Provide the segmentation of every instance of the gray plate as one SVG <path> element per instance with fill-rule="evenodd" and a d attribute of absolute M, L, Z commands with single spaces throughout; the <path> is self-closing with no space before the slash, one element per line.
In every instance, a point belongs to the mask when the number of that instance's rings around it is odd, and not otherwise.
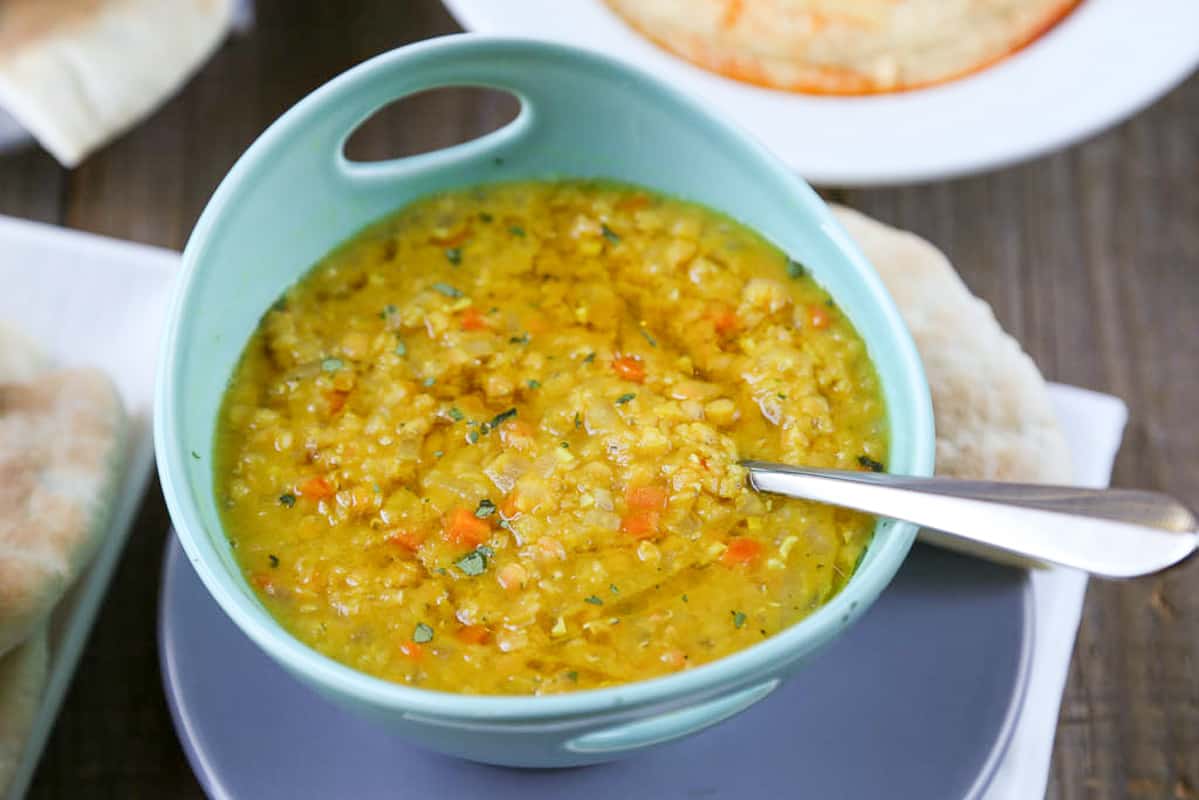
<path fill-rule="evenodd" d="M 859 623 L 763 703 L 703 733 L 612 764 L 548 771 L 506 769 L 469 763 L 425 751 L 330 704 L 292 679 L 244 636 L 211 600 L 172 536 L 165 561 L 160 610 L 159 646 L 166 691 L 179 735 L 198 778 L 213 798 L 355 798 L 483 798 L 503 800 L 650 798 L 690 800 L 717 798 L 889 798 L 923 800 L 975 798 L 987 787 L 1014 726 L 1030 666 L 1032 641 L 1031 595 L 1026 573 L 917 545 L 892 585 Z"/>

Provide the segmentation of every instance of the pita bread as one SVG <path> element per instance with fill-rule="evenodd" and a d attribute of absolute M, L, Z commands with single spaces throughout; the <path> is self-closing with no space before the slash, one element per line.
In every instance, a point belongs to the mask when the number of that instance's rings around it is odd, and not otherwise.
<path fill-rule="evenodd" d="M 1080 0 L 794 0 L 605 0 L 629 25 L 660 45 L 699 66 L 741 81 L 785 90 L 823 94 L 863 94 L 904 90 L 940 83 L 983 69 L 1028 44 L 1067 14 Z"/>
<path fill-rule="evenodd" d="M 47 633 L 44 629 L 38 631 L 24 644 L 0 658 L 0 796 L 4 796 L 21 759 L 27 739 L 35 720 L 47 677 L 48 663 Z"/>
<path fill-rule="evenodd" d="M 65 166 L 74 166 L 91 151 L 144 117 L 172 94 L 215 48 L 230 24 L 235 0 L 4 0 L 0 17 L 0 104 Z"/>
<path fill-rule="evenodd" d="M 896 302 L 921 355 L 932 395 L 936 430 L 936 474 L 956 478 L 1070 485 L 1072 473 L 1067 443 L 1055 417 L 1044 380 L 1032 360 L 1001 327 L 987 304 L 971 294 L 943 253 L 928 242 L 846 208 L 834 207 L 835 215 L 874 266 Z M 1009 563 L 1028 564 L 1004 553 L 963 544 L 938 532 L 922 531 L 923 540 Z"/>
<path fill-rule="evenodd" d="M 22 356 L 13 338 L 0 337 L 0 365 L 24 380 L 8 383 L 0 373 L 0 655 L 26 638 L 47 615 L 92 556 L 104 531 L 124 455 L 125 415 L 115 388 L 106 374 L 94 369 L 67 369 L 27 374 L 37 356 Z"/>
<path fill-rule="evenodd" d="M 0 383 L 20 382 L 27 381 L 48 367 L 48 360 L 33 341 L 15 329 L 0 322 Z"/>

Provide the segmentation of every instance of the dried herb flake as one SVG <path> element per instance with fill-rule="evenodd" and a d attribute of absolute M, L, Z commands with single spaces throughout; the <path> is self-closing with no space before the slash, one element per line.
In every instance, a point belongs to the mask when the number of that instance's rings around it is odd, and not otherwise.
<path fill-rule="evenodd" d="M 883 464 L 865 455 L 859 455 L 857 460 L 860 465 L 865 468 L 877 473 L 883 472 L 885 468 Z"/>

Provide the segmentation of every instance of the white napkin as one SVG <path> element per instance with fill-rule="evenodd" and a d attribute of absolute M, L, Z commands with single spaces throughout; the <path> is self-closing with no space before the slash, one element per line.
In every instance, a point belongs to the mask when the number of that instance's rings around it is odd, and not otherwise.
<path fill-rule="evenodd" d="M 1057 568 L 1031 571 L 1034 606 L 1034 642 L 1029 684 L 1013 737 L 984 798 L 988 800 L 1028 800 L 1045 796 L 1059 711 L 1086 593 L 1087 575 L 1073 570 Z M 1125 404 L 1115 397 L 1068 386 L 1050 385 L 1051 397 L 1073 458 L 1074 482 L 1080 486 L 1101 488 L 1109 485 L 1112 467 L 1128 416 Z"/>

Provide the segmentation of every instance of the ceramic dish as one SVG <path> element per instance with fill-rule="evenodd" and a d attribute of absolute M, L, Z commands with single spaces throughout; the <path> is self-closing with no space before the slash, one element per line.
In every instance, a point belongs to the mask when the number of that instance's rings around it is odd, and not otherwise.
<path fill-rule="evenodd" d="M 934 435 L 928 389 L 911 339 L 877 277 L 816 195 L 767 152 L 665 85 L 606 58 L 550 43 L 456 35 L 403 48 L 363 63 L 316 91 L 274 123 L 237 163 L 202 215 L 184 253 L 184 274 L 167 326 L 157 387 L 154 437 L 165 496 L 187 556 L 219 605 L 254 642 L 307 684 L 436 750 L 497 764 L 552 766 L 597 762 L 694 732 L 737 713 L 772 693 L 805 659 L 852 624 L 890 581 L 915 538 L 912 525 L 883 521 L 859 568 L 843 591 L 811 616 L 775 637 L 718 662 L 661 679 L 546 697 L 480 697 L 415 689 L 374 679 L 321 656 L 285 633 L 263 608 L 244 581 L 221 528 L 215 503 L 211 460 L 216 414 L 228 376 L 264 310 L 319 258 L 370 222 L 414 199 L 438 190 L 493 181 L 564 176 L 604 177 L 637 184 L 708 205 L 755 228 L 805 265 L 855 324 L 879 371 L 891 432 L 890 468 L 903 474 L 931 473 Z M 395 99 L 429 88 L 480 84 L 514 93 L 523 109 L 509 126 L 463 145 L 410 158 L 376 163 L 349 162 L 342 153 L 345 139 L 370 114 Z"/>
<path fill-rule="evenodd" d="M 268 800 L 299 797 L 420 798 L 432 795 L 458 798 L 610 800 L 614 798 L 920 798 L 924 800 L 973 800 L 984 797 L 1011 734 L 1031 670 L 1033 646 L 1032 595 L 1026 573 L 918 545 L 865 619 L 819 655 L 771 698 L 732 721 L 649 754 L 593 769 L 534 772 L 463 764 L 406 744 L 378 725 L 351 714 L 306 690 L 262 653 L 220 612 L 175 544 L 165 557 L 159 622 L 159 647 L 165 686 L 175 725 L 196 775 L 212 800 L 247 797 Z M 920 736 L 912 736 L 912 720 L 919 718 Z"/>
<path fill-rule="evenodd" d="M 1055 28 L 1016 54 L 976 74 L 932 89 L 868 97 L 815 97 L 763 89 L 711 74 L 665 52 L 629 29 L 598 0 L 443 0 L 465 29 L 489 34 L 520 35 L 592 48 L 645 69 L 706 103 L 717 115 L 743 126 L 809 181 L 821 184 L 851 186 L 895 184 L 940 179 L 1005 166 L 1061 148 L 1092 135 L 1147 106 L 1191 73 L 1199 62 L 1199 4 L 1189 0 L 1160 0 L 1147 6 L 1134 0 L 1086 0 Z"/>
<path fill-rule="evenodd" d="M 21 798 L 45 745 L 125 543 L 152 469 L 151 418 L 153 391 L 153 367 L 163 320 L 179 257 L 166 250 L 0 217 L 0 312 L 0 318 L 37 341 L 57 364 L 98 366 L 106 371 L 116 384 L 130 417 L 129 451 L 112 519 L 94 558 L 53 612 L 50 625 L 50 669 L 37 716 L 7 796 Z"/>

